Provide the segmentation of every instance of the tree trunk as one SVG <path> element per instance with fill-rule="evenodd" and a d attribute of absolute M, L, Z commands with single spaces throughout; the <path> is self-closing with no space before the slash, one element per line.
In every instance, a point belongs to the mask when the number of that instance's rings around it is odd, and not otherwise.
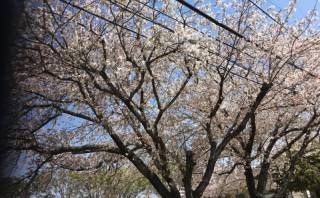
<path fill-rule="evenodd" d="M 255 187 L 255 183 L 252 169 L 250 165 L 250 162 L 246 162 L 244 169 L 245 167 L 245 173 L 244 173 L 246 178 L 246 182 L 248 191 L 251 198 L 260 198 L 257 195 Z"/>
<path fill-rule="evenodd" d="M 263 163 L 261 167 L 260 173 L 259 175 L 257 187 L 257 191 L 259 194 L 263 194 L 265 192 L 268 179 L 268 172 L 270 164 L 268 163 Z"/>

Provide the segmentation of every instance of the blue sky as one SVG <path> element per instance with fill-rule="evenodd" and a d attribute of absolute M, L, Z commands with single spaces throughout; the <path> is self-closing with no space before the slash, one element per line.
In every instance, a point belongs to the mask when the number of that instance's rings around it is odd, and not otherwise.
<path fill-rule="evenodd" d="M 296 15 L 297 17 L 301 17 L 306 15 L 308 11 L 309 10 L 313 9 L 314 6 L 316 2 L 316 0 L 297 0 L 298 5 L 297 6 L 297 10 Z M 273 5 L 277 7 L 275 8 L 283 8 L 287 6 L 290 1 L 291 0 L 266 0 L 266 1 L 268 5 Z M 318 2 L 317 7 L 318 13 L 320 10 L 320 2 Z"/>

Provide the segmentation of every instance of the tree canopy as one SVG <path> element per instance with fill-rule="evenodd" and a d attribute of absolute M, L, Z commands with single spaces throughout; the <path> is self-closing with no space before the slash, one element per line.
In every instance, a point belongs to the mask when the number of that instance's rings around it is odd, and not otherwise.
<path fill-rule="evenodd" d="M 14 91 L 15 99 L 9 137 L 8 149 L 21 152 L 29 160 L 24 172 L 25 181 L 29 184 L 48 171 L 57 174 L 62 170 L 86 172 L 108 170 L 118 163 L 134 172 L 139 172 L 144 179 L 135 184 L 123 183 L 129 191 L 144 188 L 147 181 L 158 195 L 165 197 L 180 198 L 182 193 L 188 198 L 196 198 L 228 193 L 219 191 L 221 186 L 245 186 L 251 197 L 260 197 L 270 189 L 275 188 L 275 197 L 284 197 L 292 186 L 291 182 L 311 159 L 307 155 L 313 142 L 319 137 L 320 127 L 319 95 L 320 91 L 320 31 L 315 27 L 317 23 L 315 10 L 311 10 L 308 15 L 298 21 L 292 21 L 296 1 L 291 2 L 287 8 L 277 11 L 274 7 L 268 10 L 274 21 L 248 0 L 218 1 L 196 1 L 191 4 L 178 0 L 147 1 L 133 0 L 90 0 L 86 1 L 44 0 L 27 1 L 20 26 L 23 30 L 15 45 L 16 57 L 14 64 L 17 87 Z M 82 186 L 89 182 L 92 186 L 99 178 L 90 175 L 78 178 L 79 173 L 70 173 L 70 179 Z M 271 173 L 275 170 L 282 170 L 280 181 L 277 186 Z M 313 175 L 315 170 L 312 165 L 305 174 Z M 120 168 L 120 174 L 115 176 L 121 178 L 124 170 Z M 286 154 L 295 151 L 289 158 Z"/>

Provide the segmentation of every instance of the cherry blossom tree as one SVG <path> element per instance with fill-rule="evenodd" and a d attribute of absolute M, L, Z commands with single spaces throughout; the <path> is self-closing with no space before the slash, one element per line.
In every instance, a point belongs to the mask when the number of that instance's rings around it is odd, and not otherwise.
<path fill-rule="evenodd" d="M 9 148 L 23 153 L 30 161 L 25 178 L 32 182 L 43 170 L 60 168 L 82 171 L 105 168 L 112 165 L 114 159 L 125 158 L 127 163 L 142 174 L 162 197 L 181 197 L 181 188 L 187 198 L 202 197 L 208 186 L 215 186 L 218 172 L 229 164 L 243 167 L 248 191 L 252 197 L 259 197 L 265 191 L 271 169 L 284 159 L 283 155 L 292 149 L 300 150 L 288 161 L 290 165 L 277 192 L 277 196 L 286 194 L 288 183 L 293 174 L 297 160 L 304 155 L 309 145 L 319 134 L 320 127 L 319 90 L 319 50 L 320 42 L 319 31 L 313 26 L 317 23 L 315 11 L 297 22 L 292 22 L 295 2 L 279 12 L 272 8 L 268 11 L 278 23 L 259 11 L 250 1 L 238 0 L 225 2 L 215 1 L 210 4 L 200 0 L 194 4 L 204 15 L 200 15 L 174 0 L 152 1 L 128 0 L 92 0 L 76 2 L 61 0 L 35 0 L 27 2 L 21 27 L 25 30 L 16 43 L 15 77 L 19 83 L 16 92 L 19 103 L 10 136 Z M 219 20 L 219 24 L 210 22 L 209 17 Z M 256 171 L 258 171 L 258 182 L 256 183 Z"/>

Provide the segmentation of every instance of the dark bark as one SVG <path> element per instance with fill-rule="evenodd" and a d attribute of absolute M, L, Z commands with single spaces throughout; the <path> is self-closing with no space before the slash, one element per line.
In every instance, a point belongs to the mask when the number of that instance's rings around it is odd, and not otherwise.
<path fill-rule="evenodd" d="M 205 190 L 209 183 L 214 170 L 215 164 L 218 158 L 218 156 L 216 152 L 215 153 L 216 148 L 213 146 L 211 146 L 210 151 L 210 156 L 207 164 L 205 173 L 200 183 L 196 189 L 193 194 L 194 198 L 200 198 Z"/>
<path fill-rule="evenodd" d="M 121 151 L 123 155 L 127 157 L 135 166 L 143 176 L 147 178 L 153 186 L 162 197 L 171 197 L 175 198 L 175 197 L 179 198 L 180 194 L 178 195 L 175 193 L 170 192 L 157 175 L 153 172 L 150 169 L 135 153 L 131 151 L 124 145 L 122 141 L 118 135 L 114 133 L 113 129 L 111 128 L 110 127 L 108 123 L 104 123 L 104 127 L 108 132 L 115 143 Z"/>
<path fill-rule="evenodd" d="M 268 161 L 268 159 L 270 155 L 271 151 L 273 148 L 278 139 L 274 137 L 270 142 L 268 146 L 264 155 L 264 157 L 261 166 L 260 171 L 258 177 L 257 192 L 261 194 L 263 194 L 266 188 L 267 183 L 268 179 L 268 176 L 270 164 Z"/>
<path fill-rule="evenodd" d="M 230 141 L 242 132 L 245 128 L 248 122 L 262 101 L 264 97 L 265 97 L 272 86 L 272 84 L 266 83 L 264 83 L 260 89 L 260 90 L 253 104 L 250 109 L 237 127 L 230 133 L 226 134 L 226 135 L 222 141 L 216 148 L 212 146 L 211 147 L 210 151 L 210 155 L 205 173 L 201 181 L 198 186 L 194 192 L 194 197 L 201 197 L 204 191 L 208 185 L 212 176 L 214 170 L 215 164 L 223 150 L 227 146 Z"/>
<path fill-rule="evenodd" d="M 246 178 L 247 188 L 251 197 L 253 198 L 257 198 L 259 197 L 257 194 L 256 188 L 254 175 L 253 172 L 251 165 L 251 157 L 253 145 L 256 133 L 256 125 L 255 120 L 255 116 L 254 112 L 251 116 L 251 132 L 250 137 L 246 146 L 244 149 L 245 149 L 245 165 L 244 167 L 245 171 L 244 173 Z"/>
<path fill-rule="evenodd" d="M 266 187 L 268 180 L 268 176 L 270 164 L 266 162 L 264 162 L 261 167 L 260 172 L 258 178 L 257 191 L 259 194 L 263 194 L 266 188 Z"/>
<path fill-rule="evenodd" d="M 186 169 L 185 169 L 183 181 L 184 185 L 186 198 L 193 198 L 192 181 L 192 176 L 194 167 L 196 164 L 193 158 L 193 152 L 191 151 L 186 151 L 186 163 L 185 165 Z"/>
<path fill-rule="evenodd" d="M 246 178 L 246 182 L 248 191 L 251 198 L 258 198 L 256 191 L 255 184 L 255 182 L 253 173 L 250 163 L 252 163 L 248 161 L 248 163 L 247 161 L 244 167 L 245 171 L 244 173 Z"/>

